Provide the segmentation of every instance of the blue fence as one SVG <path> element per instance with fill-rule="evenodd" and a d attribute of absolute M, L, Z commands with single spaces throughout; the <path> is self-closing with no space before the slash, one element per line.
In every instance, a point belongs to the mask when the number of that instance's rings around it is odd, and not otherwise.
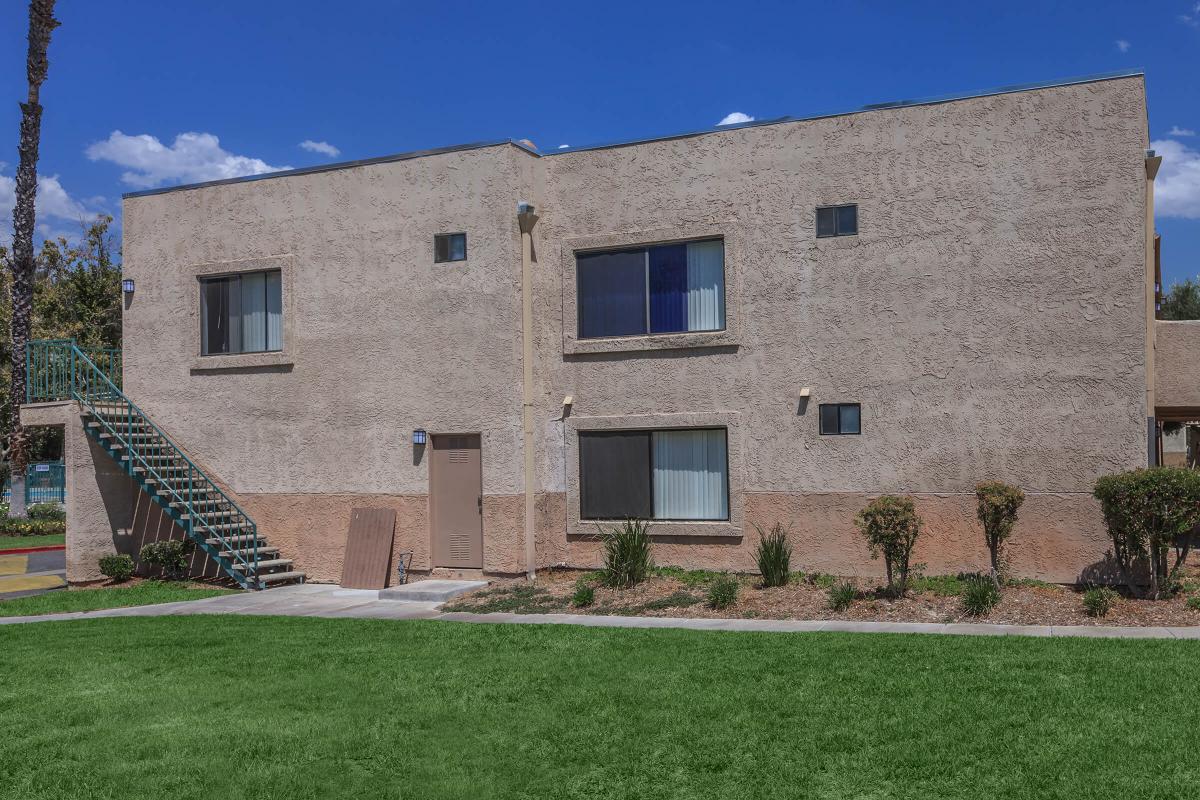
<path fill-rule="evenodd" d="M 61 462 L 42 462 L 28 465 L 26 472 L 26 485 L 25 492 L 27 504 L 46 503 L 64 503 L 66 498 L 65 479 L 65 465 Z M 2 499 L 6 503 L 11 502 L 11 488 L 9 480 L 5 480 Z"/>

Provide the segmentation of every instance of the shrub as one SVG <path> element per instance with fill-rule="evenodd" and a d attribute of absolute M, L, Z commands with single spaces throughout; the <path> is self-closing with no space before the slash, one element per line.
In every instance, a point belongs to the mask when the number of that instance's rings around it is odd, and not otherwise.
<path fill-rule="evenodd" d="M 979 617 L 986 616 L 1000 601 L 999 590 L 990 578 L 981 576 L 975 576 L 967 580 L 962 597 L 963 610 L 970 616 Z"/>
<path fill-rule="evenodd" d="M 578 607 L 583 607 L 592 605 L 595 598 L 593 587 L 587 583 L 585 579 L 580 579 L 576 584 L 575 589 L 571 601 L 572 605 Z"/>
<path fill-rule="evenodd" d="M 124 582 L 132 576 L 134 569 L 133 560 L 127 554 L 112 554 L 100 557 L 99 568 L 102 574 L 108 577 L 114 582 Z"/>
<path fill-rule="evenodd" d="M 853 583 L 846 581 L 842 581 L 833 584 L 829 589 L 828 594 L 828 602 L 829 608 L 835 611 L 842 611 L 850 607 L 850 606 L 857 597 L 857 590 Z"/>
<path fill-rule="evenodd" d="M 1017 513 L 1025 498 L 1024 493 L 1018 488 L 999 481 L 982 482 L 976 486 L 977 514 L 984 530 L 985 540 L 990 555 L 992 583 L 999 590 L 1001 583 L 1001 576 L 1004 559 L 1003 548 L 1012 531 L 1017 519 Z"/>
<path fill-rule="evenodd" d="M 189 559 L 194 546 L 190 540 L 180 540 L 170 539 L 151 543 L 144 546 L 140 552 L 140 559 L 147 564 L 159 567 L 167 579 L 178 580 L 186 576 Z"/>
<path fill-rule="evenodd" d="M 0 536 L 29 536 L 49 534 L 60 534 L 65 533 L 65 522 L 60 520 L 5 518 L 0 518 Z"/>
<path fill-rule="evenodd" d="M 628 588 L 636 585 L 644 580 L 653 568 L 653 562 L 648 524 L 641 520 L 630 519 L 625 521 L 621 526 L 601 531 L 604 556 L 604 580 L 607 585 L 616 588 Z"/>
<path fill-rule="evenodd" d="M 56 503 L 40 503 L 31 505 L 27 509 L 27 516 L 32 520 L 44 520 L 65 521 L 66 516 L 64 507 Z"/>
<path fill-rule="evenodd" d="M 734 604 L 737 600 L 740 584 L 738 580 L 731 576 L 722 576 L 713 581 L 710 586 L 707 598 L 709 606 L 714 609 L 724 609 Z"/>
<path fill-rule="evenodd" d="M 885 495 L 870 502 L 855 518 L 855 523 L 866 539 L 872 559 L 882 555 L 885 561 L 888 590 L 894 594 L 903 594 L 906 590 L 912 549 L 922 525 L 911 498 L 891 495 Z"/>
<path fill-rule="evenodd" d="M 764 532 L 761 527 L 755 526 L 760 538 L 756 552 L 756 561 L 764 587 L 775 587 L 787 585 L 789 579 L 792 548 L 788 540 L 788 530 L 778 521 L 768 532 Z"/>
<path fill-rule="evenodd" d="M 1094 495 L 1100 502 L 1113 549 L 1113 556 L 1130 591 L 1137 597 L 1146 596 L 1135 581 L 1135 567 L 1142 562 L 1149 567 L 1149 597 L 1157 599 L 1168 593 L 1187 557 L 1191 541 L 1190 531 L 1200 522 L 1200 472 L 1178 467 L 1154 467 L 1140 469 L 1100 478 L 1095 485 Z M 1168 566 L 1168 552 L 1172 546 L 1175 550 L 1175 564 Z"/>
<path fill-rule="evenodd" d="M 1108 587 L 1091 587 L 1084 592 L 1083 601 L 1085 613 L 1092 617 L 1103 617 L 1107 615 L 1117 597 L 1117 593 Z"/>
<path fill-rule="evenodd" d="M 1187 599 L 1186 603 L 1186 607 L 1192 610 L 1200 611 L 1200 596 L 1192 596 Z"/>

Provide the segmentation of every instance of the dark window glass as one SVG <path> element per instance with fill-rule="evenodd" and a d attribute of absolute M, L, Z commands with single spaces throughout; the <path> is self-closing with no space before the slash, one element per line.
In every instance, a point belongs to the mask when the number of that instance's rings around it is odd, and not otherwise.
<path fill-rule="evenodd" d="M 577 254 L 577 301 L 580 338 L 587 338 L 723 330 L 725 325 L 724 245 L 721 239 L 713 239 L 601 253 Z"/>
<path fill-rule="evenodd" d="M 466 233 L 456 233 L 452 234 L 436 234 L 434 240 L 435 254 L 435 263 L 461 261 L 466 259 Z"/>
<path fill-rule="evenodd" d="M 817 208 L 817 237 L 828 237 L 836 235 L 836 209 L 829 207 L 827 208 Z"/>
<path fill-rule="evenodd" d="M 839 404 L 820 404 L 819 433 L 825 435 L 849 435 L 861 433 L 861 408 L 859 403 L 843 403 Z"/>
<path fill-rule="evenodd" d="M 646 252 L 642 250 L 578 255 L 577 265 L 579 333 L 580 337 L 606 337 L 645 334 L 647 330 Z"/>
<path fill-rule="evenodd" d="M 282 284 L 280 271 L 265 271 L 201 279 L 201 331 L 202 355 L 278 351 L 282 349 Z"/>
<path fill-rule="evenodd" d="M 857 233 L 857 205 L 845 205 L 837 208 L 837 235 L 853 235 Z"/>
<path fill-rule="evenodd" d="M 625 432 L 579 433 L 581 518 L 598 520 L 635 518 L 648 519 L 652 516 L 650 449 L 651 434 L 647 431 Z"/>
<path fill-rule="evenodd" d="M 817 227 L 816 236 L 821 237 L 857 235 L 857 207 L 854 203 L 849 205 L 822 207 L 817 209 L 816 214 Z"/>
<path fill-rule="evenodd" d="M 225 279 L 205 280 L 201 285 L 203 310 L 202 353 L 207 354 L 218 354 L 230 352 L 229 312 L 229 281 Z"/>

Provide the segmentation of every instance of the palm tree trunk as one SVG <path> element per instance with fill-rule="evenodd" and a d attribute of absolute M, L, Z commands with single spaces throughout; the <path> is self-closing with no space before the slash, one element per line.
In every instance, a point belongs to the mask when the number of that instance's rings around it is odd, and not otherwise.
<path fill-rule="evenodd" d="M 9 442 L 11 487 L 10 516 L 25 517 L 25 472 L 28 461 L 28 441 L 20 420 L 19 409 L 26 399 L 26 344 L 30 336 L 35 266 L 33 236 L 35 225 L 35 205 L 42 108 L 39 101 L 41 84 L 46 80 L 48 68 L 47 52 L 53 29 L 59 25 L 53 14 L 55 0 L 30 0 L 27 63 L 28 94 L 26 102 L 20 104 L 22 113 L 18 149 L 19 161 L 15 182 L 15 202 L 13 214 L 11 344 L 11 402 L 12 416 Z"/>

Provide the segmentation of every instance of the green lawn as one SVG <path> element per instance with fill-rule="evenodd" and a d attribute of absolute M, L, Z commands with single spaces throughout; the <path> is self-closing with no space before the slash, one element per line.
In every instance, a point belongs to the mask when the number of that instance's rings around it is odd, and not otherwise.
<path fill-rule="evenodd" d="M 353 620 L 211 616 L 120 619 L 0 626 L 0 731 L 0 787 L 13 798 L 683 798 L 1006 798 L 1195 797 L 1200 774 L 1194 747 L 1200 709 L 1189 679 L 1200 654 L 1199 642 L 829 634 L 763 634 Z"/>
<path fill-rule="evenodd" d="M 0 601 L 0 617 L 32 615 L 103 609 L 200 599 L 226 593 L 230 590 L 205 586 L 157 581 L 145 581 L 127 587 L 58 590 L 43 594 Z"/>
<path fill-rule="evenodd" d="M 53 545 L 63 545 L 65 541 L 65 534 L 44 534 L 25 536 L 0 536 L 0 551 L 32 547 L 39 547 Z"/>

